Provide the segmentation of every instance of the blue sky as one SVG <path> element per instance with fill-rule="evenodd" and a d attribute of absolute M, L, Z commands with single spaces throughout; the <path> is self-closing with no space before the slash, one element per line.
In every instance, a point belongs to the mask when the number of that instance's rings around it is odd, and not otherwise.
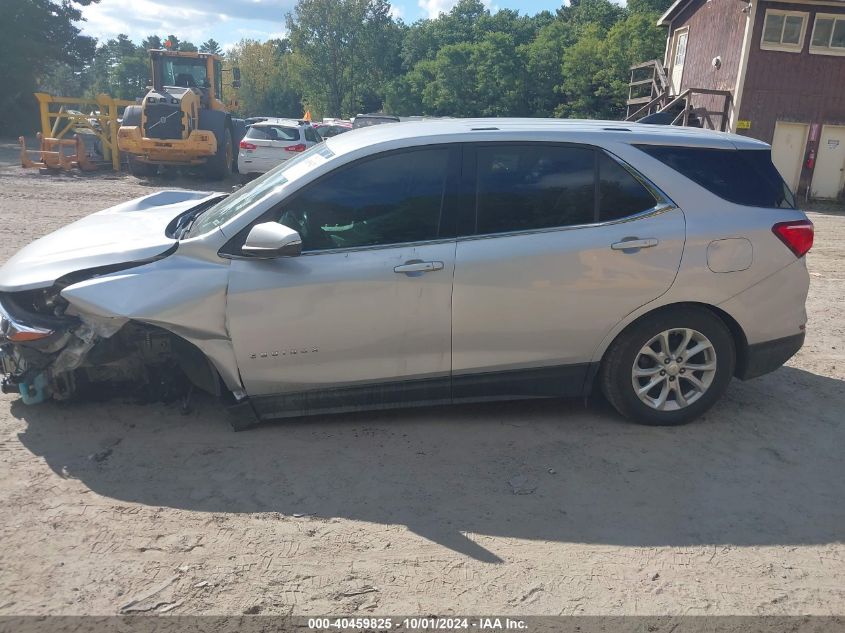
<path fill-rule="evenodd" d="M 262 40 L 281 36 L 284 31 L 284 14 L 291 10 L 296 0 L 102 0 L 81 10 L 86 21 L 80 24 L 84 33 L 103 40 L 125 32 L 137 42 L 150 33 L 165 36 L 171 33 L 198 44 L 212 36 L 226 48 L 245 38 Z M 394 14 L 409 23 L 426 17 L 434 17 L 442 11 L 448 11 L 457 0 L 397 0 L 392 2 Z M 501 8 L 517 9 L 522 13 L 532 14 L 545 9 L 556 10 L 564 0 L 483 0 L 494 10 Z"/>

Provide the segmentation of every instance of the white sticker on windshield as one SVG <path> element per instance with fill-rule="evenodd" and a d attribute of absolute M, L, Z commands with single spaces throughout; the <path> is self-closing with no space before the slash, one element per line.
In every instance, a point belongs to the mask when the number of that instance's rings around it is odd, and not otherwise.
<path fill-rule="evenodd" d="M 285 177 L 290 181 L 295 180 L 309 172 L 313 169 L 325 163 L 334 152 L 329 151 L 320 151 L 316 152 L 304 160 L 300 161 L 284 170 Z"/>

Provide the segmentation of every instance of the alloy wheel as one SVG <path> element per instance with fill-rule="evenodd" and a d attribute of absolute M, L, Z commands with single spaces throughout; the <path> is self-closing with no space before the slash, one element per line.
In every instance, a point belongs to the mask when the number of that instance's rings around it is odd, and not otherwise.
<path fill-rule="evenodd" d="M 698 331 L 687 328 L 675 328 L 661 332 L 648 341 L 640 350 L 635 358 L 632 370 L 632 384 L 637 397 L 650 408 L 661 411 L 671 411 L 685 408 L 701 398 L 708 390 L 716 375 L 717 363 L 715 348 L 709 339 Z"/>

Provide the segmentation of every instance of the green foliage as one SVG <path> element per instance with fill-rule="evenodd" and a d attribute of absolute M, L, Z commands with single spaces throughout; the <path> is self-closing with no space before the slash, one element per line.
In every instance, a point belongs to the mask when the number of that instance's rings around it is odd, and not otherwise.
<path fill-rule="evenodd" d="M 630 66 L 635 63 L 661 57 L 663 50 L 663 33 L 656 25 L 656 14 L 644 13 L 635 13 L 616 23 L 606 33 L 598 23 L 584 27 L 578 39 L 563 55 L 563 82 L 558 89 L 563 99 L 555 111 L 556 116 L 591 118 L 618 119 L 624 114 Z"/>
<path fill-rule="evenodd" d="M 540 116 L 618 118 L 623 114 L 630 64 L 662 57 L 666 34 L 655 23 L 672 0 L 630 0 L 625 8 L 609 0 L 573 0 L 553 13 L 546 11 L 530 16 L 507 8 L 492 13 L 481 0 L 459 0 L 448 13 L 408 25 L 392 17 L 389 0 L 300 0 L 286 17 L 287 39 L 264 41 L 243 40 L 226 53 L 226 68 L 241 67 L 241 88 L 237 92 L 228 85 L 232 77 L 228 73 L 223 96 L 238 100 L 240 115 L 300 116 L 307 108 L 315 118 L 382 110 L 400 115 L 481 116 Z M 92 0 L 6 0 L 12 17 L 0 23 L 0 55 L 8 78 L 2 98 L 5 112 L 25 104 L 24 112 L 35 113 L 31 92 L 39 88 L 64 95 L 106 93 L 129 100 L 141 96 L 149 80 L 148 48 L 195 51 L 198 47 L 172 34 L 165 39 L 152 34 L 136 45 L 125 34 L 99 43 L 81 36 L 73 23 L 81 18 L 79 7 Z M 222 53 L 220 44 L 211 38 L 199 45 L 201 52 Z"/>
<path fill-rule="evenodd" d="M 627 5 L 629 12 L 634 13 L 644 13 L 646 14 L 653 13 L 661 15 L 671 6 L 673 0 L 628 0 Z"/>
<path fill-rule="evenodd" d="M 291 78 L 291 57 L 287 40 L 272 40 L 262 43 L 252 40 L 242 40 L 227 55 L 227 66 L 238 66 L 241 71 L 242 81 L 241 88 L 237 91 L 226 91 L 226 98 L 233 97 L 239 101 L 238 113 L 245 116 L 262 114 L 285 117 L 298 117 L 302 115 L 302 99 Z"/>
<path fill-rule="evenodd" d="M 77 73 L 81 73 L 92 58 L 95 46 L 95 39 L 79 35 L 81 30 L 73 23 L 81 18 L 80 6 L 90 5 L 91 0 L 3 0 L 3 15 L 0 21 L 0 64 L 2 64 L 3 88 L 0 92 L 0 133 L 17 135 L 37 128 L 37 103 L 33 95 L 45 79 L 58 83 L 73 82 Z"/>
<path fill-rule="evenodd" d="M 163 43 L 160 37 L 156 35 L 150 35 L 143 40 L 140 46 L 146 50 L 163 49 Z"/>
<path fill-rule="evenodd" d="M 348 116 L 356 113 L 375 96 L 380 104 L 387 82 L 398 72 L 398 55 L 402 30 L 390 15 L 390 4 L 385 0 L 299 0 L 292 13 L 287 15 L 287 27 L 293 52 L 292 67 L 298 80 L 297 85 L 310 109 L 327 116 Z"/>
<path fill-rule="evenodd" d="M 220 55 L 223 51 L 220 45 L 217 41 L 211 38 L 204 42 L 200 46 L 200 52 L 207 53 L 216 54 Z"/>
<path fill-rule="evenodd" d="M 144 91 L 150 80 L 150 69 L 147 51 L 143 47 L 135 45 L 125 34 L 120 34 L 114 39 L 110 39 L 98 47 L 94 57 L 92 72 L 93 80 L 90 92 L 94 94 L 104 93 L 120 99 L 133 99 L 143 95 Z"/>
<path fill-rule="evenodd" d="M 559 89 L 564 79 L 562 61 L 566 50 L 576 42 L 575 27 L 568 21 L 556 20 L 541 28 L 534 40 L 525 47 L 524 51 L 527 67 L 527 75 L 530 79 L 526 83 L 526 98 L 528 109 L 537 116 L 553 116 L 560 100 Z"/>

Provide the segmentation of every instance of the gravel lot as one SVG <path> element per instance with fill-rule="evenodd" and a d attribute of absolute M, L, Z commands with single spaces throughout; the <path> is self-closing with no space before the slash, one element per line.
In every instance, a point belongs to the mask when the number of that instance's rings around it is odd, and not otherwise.
<path fill-rule="evenodd" d="M 845 610 L 845 344 L 845 215 L 833 207 L 810 214 L 817 227 L 816 245 L 809 258 L 812 279 L 808 344 L 784 369 L 751 382 L 734 382 L 725 399 L 700 422 L 681 428 L 647 428 L 624 423 L 606 405 L 567 401 L 478 405 L 325 417 L 279 423 L 236 435 L 213 400 L 201 399 L 192 415 L 181 416 L 176 407 L 118 402 L 26 407 L 13 395 L 0 396 L 0 614 L 230 613 L 363 614 L 495 613 L 500 614 L 842 614 Z M 162 187 L 208 187 L 191 179 L 148 182 L 114 174 L 48 176 L 18 168 L 13 144 L 0 143 L 0 262 L 31 240 L 81 216 Z"/>

